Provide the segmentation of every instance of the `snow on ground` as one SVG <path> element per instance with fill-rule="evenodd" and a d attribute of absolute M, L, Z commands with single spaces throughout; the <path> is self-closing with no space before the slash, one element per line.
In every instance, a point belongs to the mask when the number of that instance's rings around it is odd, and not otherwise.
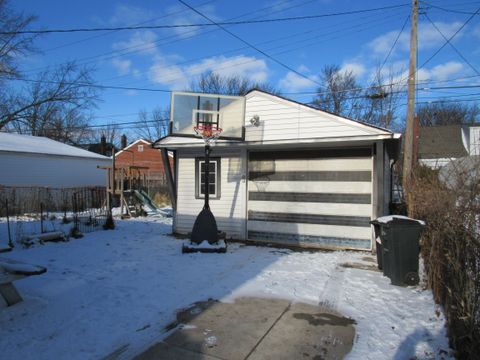
<path fill-rule="evenodd" d="M 117 230 L 89 233 L 83 238 L 64 243 L 48 243 L 27 249 L 17 248 L 0 256 L 48 267 L 48 273 L 14 282 L 24 299 L 22 303 L 6 308 L 0 302 L 0 351 L 2 359 L 99 359 L 128 344 L 128 351 L 122 355 L 128 358 L 165 336 L 165 327 L 174 320 L 176 311 L 195 302 L 213 298 L 228 302 L 244 296 L 279 298 L 312 304 L 327 304 L 356 321 L 356 340 L 349 359 L 408 359 L 415 356 L 419 359 L 442 358 L 444 351 L 449 351 L 445 334 L 444 318 L 433 302 L 431 293 L 418 287 L 394 287 L 380 272 L 342 267 L 342 263 L 361 263 L 369 253 L 351 252 L 298 252 L 287 250 L 230 244 L 226 254 L 181 254 L 182 242 L 167 235 L 171 232 L 170 219 L 148 218 L 117 221 Z M 4 244 L 5 223 L 0 223 L 0 246 Z"/>

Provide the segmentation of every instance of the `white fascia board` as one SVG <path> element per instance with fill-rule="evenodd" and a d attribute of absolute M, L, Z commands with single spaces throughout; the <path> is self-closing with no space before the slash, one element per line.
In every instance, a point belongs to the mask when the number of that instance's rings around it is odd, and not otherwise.
<path fill-rule="evenodd" d="M 400 134 L 391 134 L 375 135 L 355 136 L 347 137 L 317 138 L 299 139 L 283 140 L 257 141 L 246 142 L 227 140 L 219 140 L 212 146 L 217 147 L 248 147 L 252 146 L 259 147 L 264 146 L 285 145 L 292 146 L 320 144 L 338 144 L 356 142 L 370 142 L 388 139 L 398 139 Z M 202 139 L 176 137 L 175 141 L 165 141 L 167 138 L 156 144 L 156 148 L 166 148 L 171 149 L 182 148 L 203 147 L 205 144 Z"/>

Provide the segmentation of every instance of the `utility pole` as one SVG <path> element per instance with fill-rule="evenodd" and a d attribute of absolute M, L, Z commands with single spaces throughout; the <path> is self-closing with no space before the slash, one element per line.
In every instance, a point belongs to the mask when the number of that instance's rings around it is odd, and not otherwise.
<path fill-rule="evenodd" d="M 403 174 L 403 181 L 402 181 L 404 193 L 408 193 L 408 188 L 411 177 L 413 162 L 413 139 L 414 133 L 415 99 L 416 72 L 417 40 L 418 10 L 418 0 L 412 0 L 411 30 L 409 67 L 408 88 L 408 102 L 406 124 L 406 128 L 404 138 L 404 151 Z"/>

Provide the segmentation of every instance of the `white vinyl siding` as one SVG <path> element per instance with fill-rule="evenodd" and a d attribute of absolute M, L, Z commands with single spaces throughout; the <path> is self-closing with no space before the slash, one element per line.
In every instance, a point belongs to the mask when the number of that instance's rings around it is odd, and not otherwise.
<path fill-rule="evenodd" d="M 329 138 L 361 136 L 383 134 L 388 134 L 388 132 L 370 127 L 324 112 L 322 112 L 272 96 L 263 93 L 255 92 L 247 96 L 245 120 L 246 130 L 246 141 L 266 141 L 284 139 Z M 250 120 L 256 115 L 260 118 L 259 126 L 251 125 Z"/>
<path fill-rule="evenodd" d="M 245 227 L 245 212 L 246 184 L 245 179 L 246 165 L 242 158 L 240 150 L 232 151 L 226 151 L 213 147 L 212 153 L 212 157 L 220 158 L 220 177 L 221 195 L 219 199 L 212 199 L 210 202 L 210 208 L 216 219 L 218 230 L 226 233 L 228 239 L 244 239 Z M 177 151 L 178 163 L 177 204 L 174 232 L 181 234 L 187 234 L 191 232 L 195 219 L 203 207 L 204 203 L 204 199 L 196 199 L 195 194 L 195 158 L 203 157 L 203 148 L 196 151 L 188 150 L 181 150 Z"/>
<path fill-rule="evenodd" d="M 470 127 L 470 145 L 469 154 L 472 155 L 480 155 L 480 127 Z"/>
<path fill-rule="evenodd" d="M 106 170 L 96 168 L 99 165 L 111 165 L 111 161 L 107 158 L 103 159 L 72 157 L 53 155 L 26 153 L 0 152 L 0 185 L 11 186 L 30 186 L 63 187 L 98 186 L 106 186 Z"/>

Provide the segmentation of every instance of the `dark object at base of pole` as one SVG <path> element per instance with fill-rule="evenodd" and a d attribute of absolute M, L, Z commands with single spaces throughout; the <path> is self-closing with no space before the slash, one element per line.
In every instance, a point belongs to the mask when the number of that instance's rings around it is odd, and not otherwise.
<path fill-rule="evenodd" d="M 14 247 L 11 235 L 10 226 L 9 215 L 9 211 L 8 200 L 7 198 L 5 202 L 6 210 L 7 223 L 8 237 L 8 245 L 10 248 L 10 249 Z"/>
<path fill-rule="evenodd" d="M 112 214 L 110 213 L 107 217 L 105 224 L 103 225 L 103 229 L 106 230 L 111 230 L 115 229 L 115 226 Z"/>
<path fill-rule="evenodd" d="M 227 249 L 227 244 L 222 241 L 219 242 L 220 245 L 217 247 L 199 247 L 194 245 L 192 246 L 187 245 L 189 244 L 184 244 L 182 247 L 182 253 L 199 253 L 197 252 L 204 253 L 226 253 Z"/>
<path fill-rule="evenodd" d="M 209 244 L 213 244 L 218 242 L 218 231 L 216 221 L 214 216 L 209 208 L 203 208 L 197 217 L 194 224 L 192 231 L 191 238 L 191 242 L 199 245 L 202 241 L 207 240 Z"/>

